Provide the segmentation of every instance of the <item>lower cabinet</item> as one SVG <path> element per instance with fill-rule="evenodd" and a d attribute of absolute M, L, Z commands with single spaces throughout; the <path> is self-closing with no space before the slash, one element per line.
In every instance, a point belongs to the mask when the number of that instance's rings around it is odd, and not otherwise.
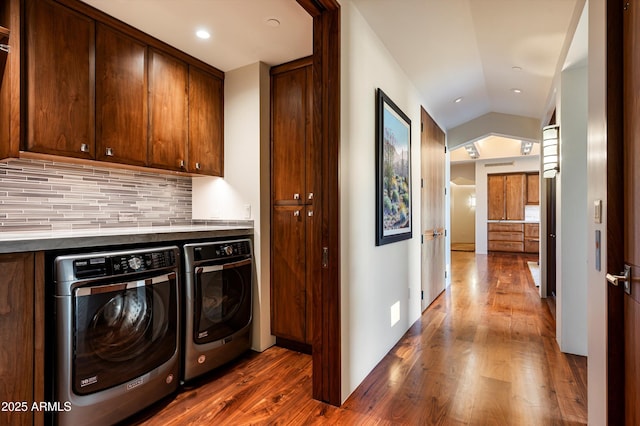
<path fill-rule="evenodd" d="M 512 252 L 521 253 L 537 253 L 539 241 L 539 224 L 535 223 L 488 223 L 488 251 Z"/>
<path fill-rule="evenodd" d="M 44 324 L 44 257 L 42 253 L 19 253 L 15 254 L 0 254 L 0 322 L 0 400 L 2 404 L 0 408 L 0 425 L 23 425 L 44 424 L 43 412 L 32 409 L 33 404 L 44 402 L 44 358 L 43 354 L 44 338 L 43 328 Z"/>

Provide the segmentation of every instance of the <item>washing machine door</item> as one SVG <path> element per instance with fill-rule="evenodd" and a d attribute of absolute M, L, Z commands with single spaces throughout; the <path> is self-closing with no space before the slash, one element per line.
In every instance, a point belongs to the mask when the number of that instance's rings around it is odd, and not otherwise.
<path fill-rule="evenodd" d="M 88 286 L 77 288 L 73 291 L 75 336 L 74 341 L 73 373 L 74 393 L 84 395 L 124 383 L 146 373 L 168 361 L 177 349 L 177 320 L 176 273 L 173 272 L 134 281 Z"/>
<path fill-rule="evenodd" d="M 199 266 L 195 268 L 195 298 L 194 339 L 195 343 L 202 344 L 226 338 L 241 330 L 251 322 L 251 290 L 252 262 L 250 258 L 236 262 L 222 265 Z"/>

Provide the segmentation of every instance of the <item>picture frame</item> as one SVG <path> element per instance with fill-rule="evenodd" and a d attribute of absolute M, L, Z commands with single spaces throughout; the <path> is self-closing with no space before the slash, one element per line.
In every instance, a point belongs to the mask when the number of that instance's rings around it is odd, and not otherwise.
<path fill-rule="evenodd" d="M 376 91 L 376 246 L 379 246 L 412 238 L 412 208 L 411 185 L 411 120 L 379 87 Z"/>

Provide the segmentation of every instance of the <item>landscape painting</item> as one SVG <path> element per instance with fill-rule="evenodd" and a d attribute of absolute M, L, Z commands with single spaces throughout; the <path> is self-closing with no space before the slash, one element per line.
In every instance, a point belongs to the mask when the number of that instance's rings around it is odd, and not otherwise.
<path fill-rule="evenodd" d="M 412 234 L 411 207 L 411 162 L 410 157 L 411 135 L 411 121 L 381 89 L 377 89 L 376 118 L 377 133 L 376 142 L 377 148 L 376 157 L 376 245 L 381 245 L 411 238 Z"/>

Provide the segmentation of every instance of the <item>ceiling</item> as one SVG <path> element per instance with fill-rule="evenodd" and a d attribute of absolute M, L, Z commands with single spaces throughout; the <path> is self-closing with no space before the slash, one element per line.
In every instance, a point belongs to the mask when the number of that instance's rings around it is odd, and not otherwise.
<path fill-rule="evenodd" d="M 431 115 L 444 129 L 450 129 L 487 113 L 496 112 L 542 119 L 547 112 L 554 77 L 562 65 L 579 15 L 577 11 L 583 0 L 352 0 L 418 89 Z M 83 0 L 95 7 L 226 72 L 260 60 L 272 66 L 312 54 L 312 20 L 295 0 Z M 198 40 L 194 34 L 198 28 L 205 28 L 212 34 L 209 40 Z M 274 27 L 267 24 L 268 19 L 278 19 L 280 26 Z"/>

